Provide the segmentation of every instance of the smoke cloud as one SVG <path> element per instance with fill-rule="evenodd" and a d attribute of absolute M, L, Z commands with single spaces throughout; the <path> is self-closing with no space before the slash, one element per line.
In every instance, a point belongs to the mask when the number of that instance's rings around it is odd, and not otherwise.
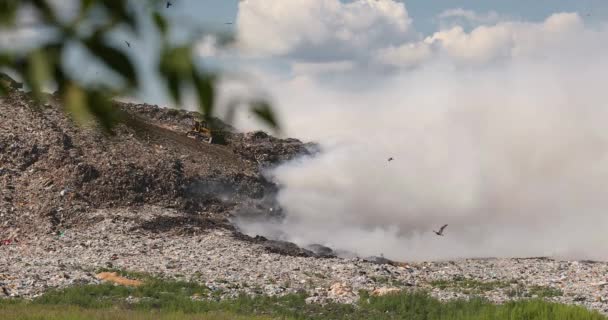
<path fill-rule="evenodd" d="M 257 75 L 260 85 L 272 94 L 288 135 L 321 143 L 321 153 L 282 165 L 270 173 L 282 187 L 278 199 L 287 216 L 282 222 L 248 222 L 241 225 L 247 232 L 282 238 L 303 245 L 318 243 L 364 255 L 380 255 L 399 260 L 421 260 L 478 257 L 552 256 L 607 259 L 608 197 L 608 89 L 608 27 L 587 25 L 577 13 L 557 13 L 538 23 L 503 21 L 475 27 L 469 33 L 457 25 L 423 37 L 412 30 L 405 6 L 393 0 L 357 0 L 345 5 L 336 0 L 280 1 L 250 0 L 241 1 L 237 24 L 243 47 L 241 54 L 250 57 L 254 48 L 257 59 L 279 59 L 286 67 L 277 72 L 258 63 L 244 62 L 244 66 Z M 271 32 L 277 33 L 267 47 L 255 39 Z M 443 238 L 431 232 L 444 224 L 448 224 Z M 361 34 L 355 45 L 341 34 Z M 237 124 L 245 129 L 253 125 L 244 117 Z M 357 23 L 349 24 L 351 18 L 369 22 L 363 26 Z M 322 31 L 310 27 L 320 20 Z M 310 54 L 320 50 L 322 55 Z"/>

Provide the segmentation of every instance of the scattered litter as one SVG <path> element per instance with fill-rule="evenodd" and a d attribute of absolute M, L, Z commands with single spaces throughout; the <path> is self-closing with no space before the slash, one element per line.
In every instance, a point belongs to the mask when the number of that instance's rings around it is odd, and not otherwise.
<path fill-rule="evenodd" d="M 143 282 L 138 280 L 134 280 L 119 276 L 116 272 L 102 272 L 98 274 L 97 273 L 96 278 L 97 278 L 104 281 L 111 282 L 115 284 L 126 286 L 131 286 L 136 287 L 140 286 L 144 283 Z"/>
<path fill-rule="evenodd" d="M 4 239 L 0 241 L 0 245 L 10 245 L 14 243 L 18 243 L 19 241 L 15 238 L 10 238 L 8 239 Z"/>
<path fill-rule="evenodd" d="M 339 283 L 336 283 L 332 284 L 329 290 L 329 295 L 332 296 L 336 297 L 348 295 L 352 294 L 352 288 L 346 284 L 337 282 Z"/>
<path fill-rule="evenodd" d="M 382 288 L 378 288 L 374 290 L 373 290 L 371 294 L 374 296 L 383 296 L 388 295 L 397 294 L 401 292 L 401 289 L 397 288 L 393 288 L 383 287 Z"/>

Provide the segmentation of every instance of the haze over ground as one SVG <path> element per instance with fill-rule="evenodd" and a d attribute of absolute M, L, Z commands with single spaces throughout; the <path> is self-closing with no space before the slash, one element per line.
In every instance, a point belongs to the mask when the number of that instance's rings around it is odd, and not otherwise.
<path fill-rule="evenodd" d="M 397 259 L 438 259 L 487 256 L 536 256 L 555 255 L 607 259 L 608 253 L 605 249 L 608 205 L 605 195 L 608 185 L 606 113 L 607 94 L 602 85 L 608 81 L 608 30 L 604 23 L 588 23 L 586 13 L 556 12 L 537 22 L 510 19 L 499 14 L 459 10 L 445 11 L 437 32 L 424 35 L 415 30 L 406 4 L 393 1 L 295 1 L 288 3 L 249 0 L 240 4 L 237 19 L 238 48 L 231 52 L 214 54 L 250 59 L 243 64 L 263 80 L 260 86 L 271 92 L 286 124 L 288 135 L 320 142 L 324 150 L 319 156 L 285 165 L 271 172 L 284 187 L 279 197 L 288 219 L 278 224 L 247 225 L 252 233 L 276 234 L 301 244 L 320 243 L 365 255 L 380 254 Z M 273 72 L 262 64 L 251 64 L 276 58 L 289 67 Z M 445 237 L 436 237 L 430 230 L 449 223 Z"/>
<path fill-rule="evenodd" d="M 608 3 L 597 1 L 537 1 L 530 5 L 521 1 L 502 2 L 493 7 L 486 1 L 424 1 L 362 0 L 343 2 L 336 0 L 249 0 L 215 3 L 213 9 L 205 10 L 213 1 L 173 1 L 175 13 L 167 12 L 176 22 L 187 12 L 190 21 L 226 30 L 223 20 L 232 20 L 237 42 L 228 48 L 217 48 L 212 37 L 204 37 L 197 49 L 210 65 L 252 76 L 248 83 L 225 80 L 220 107 L 233 95 L 268 94 L 281 115 L 285 135 L 319 142 L 323 152 L 313 158 L 300 159 L 269 172 L 283 187 L 279 200 L 287 215 L 285 221 L 275 224 L 265 222 L 241 225 L 251 233 L 275 236 L 302 244 L 319 243 L 365 255 L 379 255 L 402 260 L 438 259 L 487 256 L 534 256 L 557 255 L 581 258 L 607 259 L 606 236 L 608 202 L 604 200 L 608 182 L 607 90 L 608 70 Z M 144 34 L 144 41 L 133 41 L 126 35 L 117 35 L 117 46 L 126 36 L 133 45 L 131 52 L 143 69 L 151 61 L 146 51 L 156 48 L 154 35 Z M 165 104 L 151 80 L 139 99 L 144 101 Z M 242 130 L 260 128 L 241 113 L 236 124 Z M 447 222 L 446 237 L 436 237 L 431 230 Z M 149 70 L 146 79 L 155 78 Z"/>

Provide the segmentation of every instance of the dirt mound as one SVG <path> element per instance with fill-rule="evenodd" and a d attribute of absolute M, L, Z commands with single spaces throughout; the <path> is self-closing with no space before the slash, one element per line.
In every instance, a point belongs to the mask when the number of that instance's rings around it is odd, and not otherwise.
<path fill-rule="evenodd" d="M 261 175 L 261 167 L 272 165 L 308 152 L 305 144 L 293 139 L 280 140 L 262 133 L 244 134 L 233 132 L 232 128 L 215 119 L 214 127 L 221 127 L 226 133 L 225 145 L 210 144 L 188 137 L 187 133 L 199 113 L 166 109 L 144 104 L 117 103 L 118 107 L 127 112 L 129 125 L 118 125 L 114 135 L 108 135 L 93 127 L 81 127 L 74 124 L 63 112 L 60 102 L 52 95 L 46 105 L 37 105 L 22 91 L 13 91 L 0 100 L 0 187 L 0 228 L 47 231 L 70 227 L 81 223 L 90 211 L 101 208 L 140 206 L 146 204 L 175 209 L 214 220 L 217 224 L 225 223 L 232 212 L 252 202 L 268 203 L 276 191 L 276 186 Z"/>

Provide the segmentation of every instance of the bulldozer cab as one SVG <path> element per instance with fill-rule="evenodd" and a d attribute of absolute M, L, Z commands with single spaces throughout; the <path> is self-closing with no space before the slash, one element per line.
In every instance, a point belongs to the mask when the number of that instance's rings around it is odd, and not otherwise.
<path fill-rule="evenodd" d="M 224 134 L 221 130 L 212 130 L 209 125 L 206 121 L 198 120 L 194 120 L 194 123 L 192 127 L 191 132 L 204 137 L 207 143 L 214 144 L 224 144 L 226 143 L 225 139 Z"/>
<path fill-rule="evenodd" d="M 194 120 L 194 125 L 193 123 L 192 131 L 204 134 L 208 134 L 209 135 L 211 134 L 211 130 L 210 130 L 208 125 L 206 122 L 197 120 Z"/>

